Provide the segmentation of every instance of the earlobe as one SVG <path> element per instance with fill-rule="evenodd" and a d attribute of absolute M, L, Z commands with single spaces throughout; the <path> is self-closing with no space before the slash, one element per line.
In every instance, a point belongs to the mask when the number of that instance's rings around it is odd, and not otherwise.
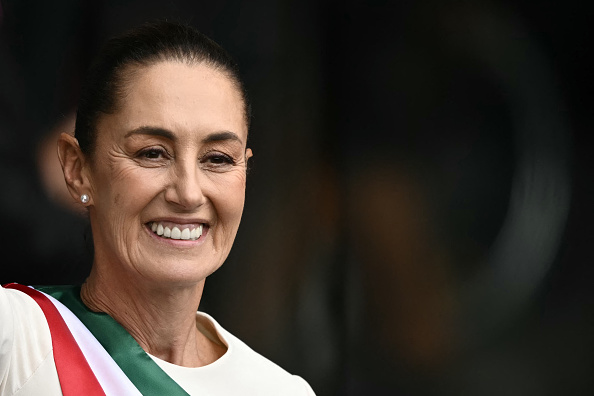
<path fill-rule="evenodd" d="M 63 171 L 66 184 L 70 194 L 75 201 L 80 202 L 81 195 L 87 195 L 90 191 L 89 181 L 84 171 L 85 163 L 85 157 L 81 150 L 77 140 L 74 136 L 63 132 L 58 139 L 58 155 Z"/>

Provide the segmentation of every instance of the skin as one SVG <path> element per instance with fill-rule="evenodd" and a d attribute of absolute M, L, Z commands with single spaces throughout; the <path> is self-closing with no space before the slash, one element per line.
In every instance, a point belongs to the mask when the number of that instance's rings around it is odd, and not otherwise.
<path fill-rule="evenodd" d="M 102 116 L 97 124 L 97 142 L 95 152 L 89 158 L 82 153 L 75 138 L 68 134 L 61 134 L 58 144 L 59 157 L 70 193 L 78 202 L 83 193 L 91 197 L 87 204 L 93 235 L 95 254 L 92 272 L 82 288 L 81 297 L 89 308 L 109 314 L 127 329 L 148 353 L 177 365 L 196 367 L 212 363 L 225 353 L 226 347 L 221 341 L 211 340 L 197 328 L 195 313 L 199 305 L 206 277 L 218 269 L 228 255 L 238 229 L 244 205 L 247 161 L 252 151 L 246 147 L 247 131 L 243 101 L 237 88 L 226 75 L 204 64 L 190 65 L 171 60 L 132 70 L 126 94 L 116 113 Z M 165 239 L 154 234 L 149 227 L 153 221 L 169 221 L 183 227 L 205 224 L 202 237 L 194 241 Z"/>

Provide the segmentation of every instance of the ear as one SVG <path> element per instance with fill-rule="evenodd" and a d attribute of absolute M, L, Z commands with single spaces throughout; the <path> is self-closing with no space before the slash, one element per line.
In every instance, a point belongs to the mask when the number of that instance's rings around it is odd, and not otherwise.
<path fill-rule="evenodd" d="M 246 148 L 245 157 L 247 162 L 248 158 L 249 159 L 253 156 L 253 152 L 252 152 L 251 148 Z"/>
<path fill-rule="evenodd" d="M 61 164 L 66 184 L 70 194 L 76 202 L 80 203 L 80 198 L 82 194 L 86 194 L 90 196 L 87 206 L 92 204 L 92 197 L 89 179 L 86 170 L 86 157 L 82 152 L 76 138 L 70 134 L 62 133 L 58 140 L 58 157 Z"/>

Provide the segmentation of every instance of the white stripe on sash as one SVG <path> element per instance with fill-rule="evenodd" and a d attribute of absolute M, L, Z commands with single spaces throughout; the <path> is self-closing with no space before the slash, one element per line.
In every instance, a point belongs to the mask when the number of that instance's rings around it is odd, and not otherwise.
<path fill-rule="evenodd" d="M 72 334 L 74 338 L 107 396 L 143 396 L 128 378 L 117 364 L 103 347 L 81 321 L 65 306 L 60 302 L 48 294 L 44 293 L 56 307 Z"/>

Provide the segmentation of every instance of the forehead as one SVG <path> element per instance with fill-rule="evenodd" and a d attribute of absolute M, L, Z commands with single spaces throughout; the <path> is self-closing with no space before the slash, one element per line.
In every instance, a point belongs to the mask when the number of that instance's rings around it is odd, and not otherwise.
<path fill-rule="evenodd" d="M 202 134 L 217 131 L 230 131 L 245 139 L 248 135 L 242 96 L 235 83 L 223 72 L 203 63 L 190 65 L 185 63 L 173 61 L 164 61 L 148 66 L 135 67 L 126 71 L 124 90 L 115 113 L 104 116 L 98 125 L 100 131 L 102 124 L 112 132 L 123 132 L 145 126 L 164 128 L 179 134 Z"/>

